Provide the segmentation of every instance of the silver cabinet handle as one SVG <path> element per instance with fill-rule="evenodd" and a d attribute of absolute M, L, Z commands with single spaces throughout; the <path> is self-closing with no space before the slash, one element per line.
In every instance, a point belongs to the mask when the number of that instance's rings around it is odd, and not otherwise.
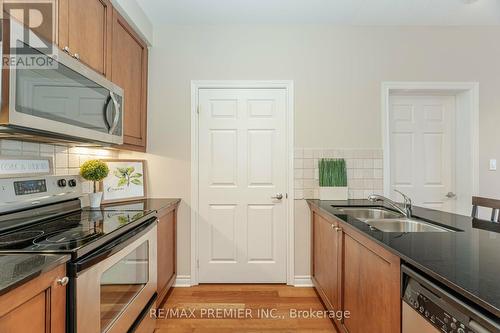
<path fill-rule="evenodd" d="M 63 49 L 63 51 L 69 54 L 70 54 L 70 50 L 68 46 L 65 46 Z"/>
<path fill-rule="evenodd" d="M 77 53 L 76 52 L 73 56 L 75 59 L 80 60 L 80 55 Z"/>
<path fill-rule="evenodd" d="M 65 277 L 61 278 L 56 280 L 58 281 L 56 281 L 58 285 L 62 286 L 66 286 L 69 282 L 69 278 L 68 277 Z"/>
<path fill-rule="evenodd" d="M 281 200 L 283 199 L 283 194 L 281 193 L 277 193 L 276 195 L 271 197 L 272 199 Z"/>
<path fill-rule="evenodd" d="M 119 107 L 119 104 L 114 93 L 112 92 L 111 91 L 110 96 L 113 102 L 115 111 L 113 122 L 111 127 L 109 131 L 110 134 L 113 134 L 118 124 L 121 111 Z"/>
<path fill-rule="evenodd" d="M 452 192 L 448 192 L 446 195 L 447 198 L 455 198 L 456 196 L 456 194 Z"/>

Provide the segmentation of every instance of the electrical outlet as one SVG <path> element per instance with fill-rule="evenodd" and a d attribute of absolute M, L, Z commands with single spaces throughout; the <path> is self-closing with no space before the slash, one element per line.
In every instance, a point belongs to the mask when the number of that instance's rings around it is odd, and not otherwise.
<path fill-rule="evenodd" d="M 495 159 L 490 159 L 489 164 L 489 170 L 492 171 L 496 171 L 497 169 L 497 160 Z"/>

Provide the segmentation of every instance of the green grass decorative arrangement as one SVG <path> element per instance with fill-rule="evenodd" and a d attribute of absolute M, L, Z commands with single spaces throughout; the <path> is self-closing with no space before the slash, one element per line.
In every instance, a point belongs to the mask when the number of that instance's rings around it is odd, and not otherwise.
<path fill-rule="evenodd" d="M 319 183 L 320 187 L 347 187 L 347 174 L 346 163 L 344 159 L 321 159 L 319 162 Z"/>

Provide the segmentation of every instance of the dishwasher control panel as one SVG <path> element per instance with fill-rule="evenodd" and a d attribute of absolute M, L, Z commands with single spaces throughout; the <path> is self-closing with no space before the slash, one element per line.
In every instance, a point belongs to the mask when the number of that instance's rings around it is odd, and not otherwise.
<path fill-rule="evenodd" d="M 401 265 L 401 293 L 402 301 L 414 310 L 412 310 L 405 306 L 402 317 L 403 323 L 403 328 L 415 326 L 415 320 L 430 328 L 435 328 L 435 332 L 452 333 L 500 333 L 500 323 L 499 319 L 486 312 L 468 301 L 445 286 L 433 279 L 405 264 Z M 419 332 L 418 329 L 410 332 Z"/>
<path fill-rule="evenodd" d="M 466 326 L 466 324 L 460 320 L 462 318 L 456 318 L 460 315 L 454 315 L 446 311 L 432 300 L 423 293 L 422 286 L 417 281 L 410 279 L 404 292 L 403 300 L 408 304 L 423 317 L 436 328 L 442 332 L 451 333 L 477 333 L 471 328 Z"/>

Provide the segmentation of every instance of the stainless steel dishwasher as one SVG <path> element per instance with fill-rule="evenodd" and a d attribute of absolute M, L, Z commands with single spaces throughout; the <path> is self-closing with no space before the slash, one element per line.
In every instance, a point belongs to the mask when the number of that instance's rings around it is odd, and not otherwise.
<path fill-rule="evenodd" d="M 420 273 L 405 265 L 402 265 L 402 333 L 452 333 L 496 333 L 500 332 L 500 324 L 497 319 L 484 313 L 480 310 L 460 300 L 460 298 L 431 280 L 425 277 Z"/>

